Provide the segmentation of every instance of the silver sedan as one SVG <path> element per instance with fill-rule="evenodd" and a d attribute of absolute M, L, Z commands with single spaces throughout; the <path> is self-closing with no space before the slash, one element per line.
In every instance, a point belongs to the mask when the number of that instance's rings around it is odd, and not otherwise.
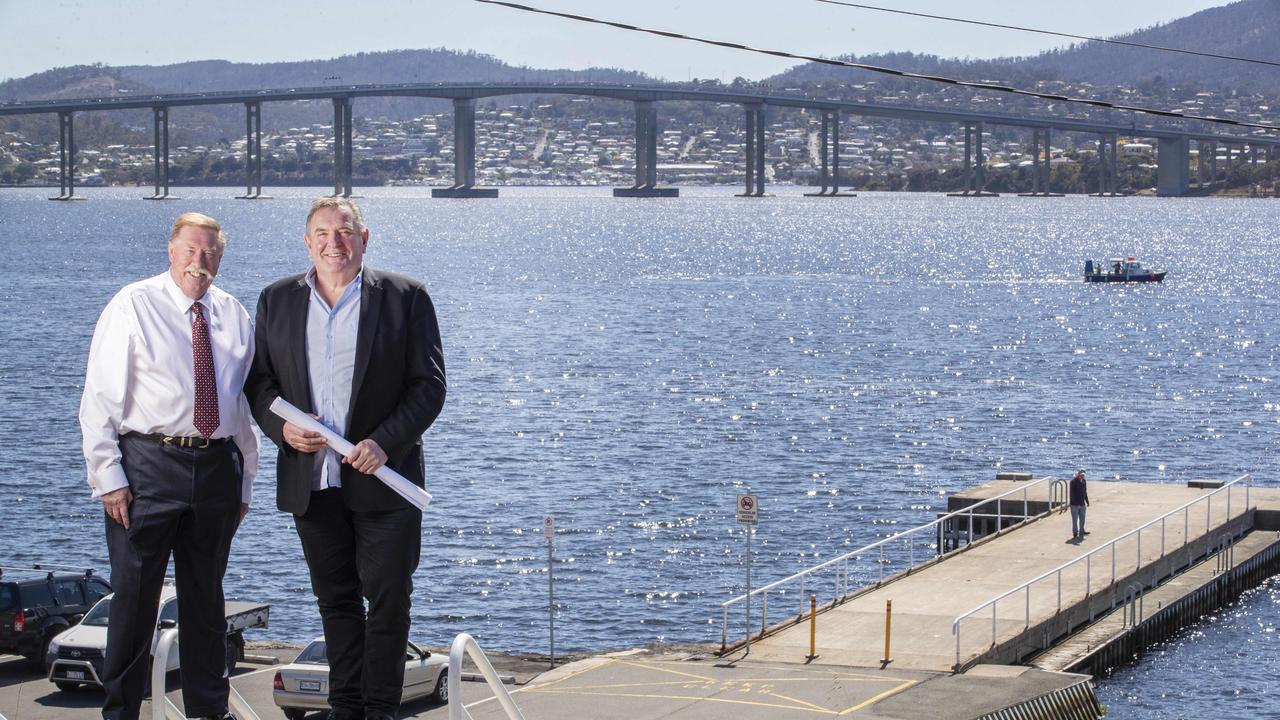
<path fill-rule="evenodd" d="M 328 710 L 329 672 L 326 644 L 322 636 L 309 643 L 293 662 L 278 669 L 274 678 L 273 700 L 289 720 L 301 720 L 311 710 Z M 440 704 L 446 704 L 448 699 L 448 656 L 434 655 L 409 641 L 406 647 L 403 702 L 429 696 Z"/>

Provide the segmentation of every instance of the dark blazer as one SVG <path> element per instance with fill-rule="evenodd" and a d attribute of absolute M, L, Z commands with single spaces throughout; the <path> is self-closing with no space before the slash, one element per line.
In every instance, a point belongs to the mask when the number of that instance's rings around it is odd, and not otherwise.
<path fill-rule="evenodd" d="M 387 465 L 421 487 L 424 483 L 421 437 L 441 411 L 447 390 L 442 349 L 434 307 L 425 289 L 417 280 L 364 267 L 353 381 L 346 436 L 353 444 L 370 437 L 388 454 Z M 307 412 L 314 412 L 305 350 L 306 322 L 311 290 L 301 274 L 277 282 L 262 290 L 257 307 L 254 363 L 243 388 L 260 429 L 277 444 L 278 509 L 299 515 L 307 512 L 316 455 L 296 451 L 283 440 L 283 420 L 268 409 L 278 396 Z M 405 507 L 409 504 L 377 479 L 345 464 L 341 466 L 342 499 L 354 511 L 380 511 Z"/>

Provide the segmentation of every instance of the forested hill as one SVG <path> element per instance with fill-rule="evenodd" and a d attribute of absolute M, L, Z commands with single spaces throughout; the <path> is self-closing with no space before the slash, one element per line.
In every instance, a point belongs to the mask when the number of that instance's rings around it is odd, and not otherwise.
<path fill-rule="evenodd" d="M 1280 67 L 1255 64 L 1094 42 L 1083 42 L 1031 57 L 1001 58 L 990 60 L 943 59 L 930 55 L 907 53 L 862 56 L 848 55 L 842 59 L 918 72 L 948 75 L 971 80 L 989 79 L 1022 84 L 1039 80 L 1063 80 L 1113 86 L 1144 87 L 1194 84 L 1207 90 L 1253 92 L 1280 97 Z M 1280 62 L 1280 0 L 1243 0 L 1220 7 L 1211 8 L 1178 20 L 1112 38 L 1132 42 Z M 866 79 L 873 77 L 869 73 L 807 63 L 769 79 L 771 83 L 791 84 L 815 81 Z M 998 18 L 982 18 L 998 22 Z"/>
<path fill-rule="evenodd" d="M 74 98 L 142 92 L 198 92 L 340 85 L 445 82 L 509 82 L 514 81 L 655 83 L 655 79 L 640 73 L 614 69 L 567 70 L 526 68 L 509 65 L 490 55 L 437 48 L 364 53 L 329 59 L 266 63 L 235 63 L 222 60 L 208 60 L 160 66 L 80 66 L 56 69 L 0 83 L 0 100 L 20 100 Z"/>

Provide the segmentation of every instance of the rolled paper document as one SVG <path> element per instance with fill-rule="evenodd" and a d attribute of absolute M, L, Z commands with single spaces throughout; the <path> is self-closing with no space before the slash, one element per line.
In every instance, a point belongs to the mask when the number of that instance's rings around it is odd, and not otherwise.
<path fill-rule="evenodd" d="M 312 417 L 281 398 L 277 397 L 270 406 L 271 411 L 285 420 L 306 430 L 319 433 L 326 441 L 330 447 L 343 456 L 349 455 L 354 450 L 354 444 L 336 433 Z M 423 511 L 432 499 L 432 495 L 422 488 L 415 485 L 391 468 L 384 464 L 372 474 L 411 504 Z"/>

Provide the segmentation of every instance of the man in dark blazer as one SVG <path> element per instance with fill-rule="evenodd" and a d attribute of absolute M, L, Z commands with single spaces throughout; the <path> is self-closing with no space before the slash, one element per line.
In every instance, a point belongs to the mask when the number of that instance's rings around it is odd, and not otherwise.
<path fill-rule="evenodd" d="M 422 284 L 409 278 L 364 267 L 362 259 L 370 238 L 359 208 L 347 198 L 321 198 L 312 204 L 304 238 L 313 266 L 308 272 L 276 282 L 261 293 L 257 308 L 255 358 L 244 390 L 261 429 L 277 444 L 278 508 L 293 514 L 319 608 L 328 649 L 330 720 L 384 720 L 395 717 L 400 702 L 409 625 L 411 578 L 420 558 L 421 513 L 371 474 L 385 463 L 419 487 L 424 483 L 422 436 L 441 411 L 446 392 L 443 354 L 434 308 Z M 356 445 L 345 458 L 327 446 L 319 433 L 305 431 L 273 414 L 268 407 L 280 396 Z"/>

